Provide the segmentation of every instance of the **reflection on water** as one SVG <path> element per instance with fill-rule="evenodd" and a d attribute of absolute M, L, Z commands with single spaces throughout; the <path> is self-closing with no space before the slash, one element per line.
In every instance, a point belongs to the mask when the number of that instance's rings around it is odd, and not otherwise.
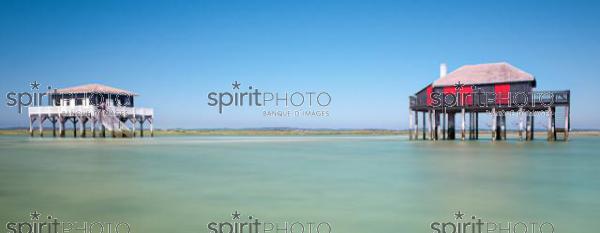
<path fill-rule="evenodd" d="M 599 228 L 600 192 L 600 138 L 576 138 L 567 143 L 529 142 L 510 141 L 506 142 L 445 142 L 409 141 L 402 137 L 176 137 L 145 139 L 48 139 L 17 137 L 0 137 L 0 222 L 28 220 L 33 210 L 71 221 L 122 221 L 130 223 L 134 232 L 208 232 L 206 224 L 213 221 L 231 221 L 231 213 L 237 209 L 245 217 L 251 215 L 261 220 L 273 222 L 297 221 L 330 222 L 334 232 L 431 232 L 430 223 L 440 221 L 455 221 L 454 213 L 460 210 L 468 218 L 474 215 L 485 220 L 505 223 L 517 221 L 551 222 L 558 232 L 597 232 Z"/>

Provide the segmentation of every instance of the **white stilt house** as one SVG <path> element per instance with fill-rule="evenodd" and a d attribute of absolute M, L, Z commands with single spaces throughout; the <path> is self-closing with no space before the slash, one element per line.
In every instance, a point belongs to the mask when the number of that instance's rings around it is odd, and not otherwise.
<path fill-rule="evenodd" d="M 66 129 L 64 124 L 70 120 L 73 124 L 73 134 L 76 138 L 78 134 L 82 137 L 86 137 L 86 125 L 89 121 L 92 138 L 96 136 L 96 131 L 101 129 L 100 136 L 105 137 L 108 129 L 114 138 L 118 136 L 127 137 L 136 137 L 136 124 L 139 124 L 140 137 L 144 137 L 144 123 L 148 121 L 150 128 L 150 135 L 153 136 L 153 124 L 154 116 L 152 108 L 142 108 L 134 106 L 134 99 L 137 94 L 132 92 L 99 84 L 87 84 L 68 88 L 51 90 L 48 94 L 50 106 L 37 106 L 28 108 L 29 113 L 30 135 L 34 136 L 34 126 L 36 122 L 39 126 L 40 136 L 43 136 L 43 123 L 47 120 L 52 123 L 52 128 L 53 136 L 57 137 L 56 128 L 58 122 L 59 132 L 59 136 L 64 137 Z M 130 122 L 131 128 L 127 126 Z"/>

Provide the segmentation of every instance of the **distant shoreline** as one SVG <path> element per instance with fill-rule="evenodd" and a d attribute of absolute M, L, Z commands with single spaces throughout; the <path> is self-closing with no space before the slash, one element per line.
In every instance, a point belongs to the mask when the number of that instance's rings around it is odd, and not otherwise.
<path fill-rule="evenodd" d="M 291 129 L 285 128 L 283 129 L 159 129 L 154 131 L 154 136 L 292 136 L 347 135 L 371 135 L 375 136 L 382 135 L 408 135 L 408 130 L 367 129 Z M 0 129 L 0 135 L 26 136 L 29 135 L 28 129 Z M 573 136 L 600 136 L 600 130 L 574 130 L 569 133 Z M 44 130 L 44 136 L 52 136 L 52 130 Z M 546 131 L 540 129 L 535 132 L 545 137 Z M 67 137 L 72 136 L 72 128 L 65 131 Z M 491 131 L 479 131 L 483 135 L 489 135 Z M 513 130 L 507 132 L 514 135 L 518 132 Z M 36 129 L 33 133 L 37 136 L 40 132 Z M 460 137 L 460 131 L 458 131 L 456 136 Z M 92 135 L 88 129 L 88 137 Z M 419 136 L 423 132 L 419 130 Z M 149 130 L 145 132 L 149 135 Z"/>
<path fill-rule="evenodd" d="M 407 131 L 395 130 L 365 129 L 345 129 L 341 130 L 329 129 L 197 129 L 193 130 L 183 129 L 169 129 L 167 130 L 159 130 L 155 131 L 155 136 L 187 136 L 185 135 L 194 136 L 233 136 L 291 136 L 314 135 L 398 135 L 407 134 Z"/>
<path fill-rule="evenodd" d="M 403 130 L 368 129 L 287 129 L 159 129 L 154 131 L 154 136 L 277 136 L 330 135 L 407 135 L 407 131 Z M 12 135 L 16 136 L 21 135 L 25 136 L 29 135 L 28 129 L 0 129 L 0 135 Z M 65 131 L 66 137 L 73 136 L 73 129 L 68 129 Z M 52 136 L 52 130 L 44 129 L 44 136 Z M 40 131 L 34 128 L 34 135 L 38 136 Z M 146 136 L 149 136 L 150 131 L 146 130 L 145 131 Z M 88 138 L 91 134 L 91 131 L 87 130 Z M 106 134 L 110 134 L 108 130 Z"/>

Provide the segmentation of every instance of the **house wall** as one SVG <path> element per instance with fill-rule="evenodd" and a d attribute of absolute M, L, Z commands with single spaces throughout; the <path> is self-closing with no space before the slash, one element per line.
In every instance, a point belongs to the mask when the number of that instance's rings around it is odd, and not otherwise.
<path fill-rule="evenodd" d="M 474 95 L 465 99 L 466 103 L 470 105 L 485 105 L 487 100 L 487 105 L 502 104 L 506 104 L 508 101 L 498 99 L 494 102 L 495 96 L 502 96 L 502 93 L 511 93 L 511 98 L 516 99 L 518 98 L 518 93 L 529 93 L 534 90 L 535 82 L 516 82 L 514 83 L 484 84 L 475 86 L 467 85 L 463 86 L 461 93 L 473 93 Z M 428 86 L 416 93 L 417 105 L 420 106 L 430 105 L 431 102 L 430 97 L 431 92 L 440 93 L 455 93 L 456 91 L 455 87 L 451 86 L 445 87 L 439 87 L 431 88 L 431 85 Z M 488 95 L 478 94 L 476 93 L 488 93 Z M 505 95 L 504 98 L 508 98 Z"/>
<path fill-rule="evenodd" d="M 52 102 L 54 106 L 98 106 L 104 102 L 108 106 L 134 107 L 134 97 L 126 95 L 120 95 L 98 94 L 95 93 L 91 94 L 51 94 Z"/>
<path fill-rule="evenodd" d="M 416 93 L 417 102 L 416 104 L 420 106 L 427 105 L 428 101 L 428 96 L 429 96 L 427 92 L 431 85 L 428 85 L 427 87 Z"/>

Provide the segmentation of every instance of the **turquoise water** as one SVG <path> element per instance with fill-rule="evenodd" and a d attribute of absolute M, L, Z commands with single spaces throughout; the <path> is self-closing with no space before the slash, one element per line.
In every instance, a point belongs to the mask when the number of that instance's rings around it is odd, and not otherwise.
<path fill-rule="evenodd" d="M 600 138 L 573 138 L 569 143 L 527 142 L 511 141 L 494 143 L 482 140 L 477 142 L 409 141 L 404 137 L 384 136 L 378 137 L 174 137 L 135 139 L 64 139 L 13 137 L 0 137 L 0 220 L 3 226 L 6 222 L 30 221 L 30 212 L 37 211 L 63 221 L 83 221 L 128 222 L 134 232 L 210 232 L 207 227 L 208 222 L 232 222 L 231 212 L 240 211 L 243 223 L 251 215 L 256 219 L 282 225 L 286 222 L 316 223 L 325 222 L 330 224 L 333 232 L 431 232 L 431 222 L 457 222 L 454 213 L 459 210 L 468 218 L 473 215 L 486 221 L 507 224 L 507 222 L 550 222 L 557 232 L 599 232 L 600 224 Z"/>

